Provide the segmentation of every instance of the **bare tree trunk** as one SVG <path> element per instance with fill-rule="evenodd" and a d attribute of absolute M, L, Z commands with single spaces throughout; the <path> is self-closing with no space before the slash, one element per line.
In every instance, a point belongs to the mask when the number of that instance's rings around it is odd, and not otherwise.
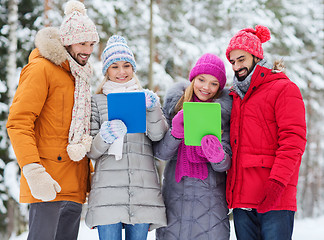
<path fill-rule="evenodd" d="M 8 104 L 11 104 L 14 96 L 17 84 L 16 75 L 17 66 L 16 63 L 17 39 L 17 35 L 16 34 L 18 26 L 18 0 L 9 0 L 8 5 L 8 16 L 9 34 L 8 38 L 9 42 L 8 56 L 8 60 L 6 68 L 7 70 L 7 74 L 8 100 Z M 15 209 L 12 203 L 13 199 L 9 196 L 7 204 L 7 220 L 6 237 L 10 237 L 13 232 L 15 232 L 15 228 L 14 228 L 16 220 L 14 214 Z M 9 138 L 7 141 L 9 142 Z"/>
<path fill-rule="evenodd" d="M 11 104 L 15 91 L 17 85 L 16 74 L 17 65 L 16 64 L 17 39 L 17 35 L 16 34 L 18 26 L 18 0 L 9 0 L 9 4 L 8 6 L 9 10 L 8 17 L 8 24 L 10 28 L 9 33 L 9 41 L 8 58 L 7 67 L 6 65 L 7 73 L 7 82 L 8 90 L 9 104 Z"/>
<path fill-rule="evenodd" d="M 150 49 L 150 60 L 149 64 L 148 81 L 148 87 L 149 89 L 153 89 L 153 72 L 154 54 L 154 42 L 153 25 L 153 0 L 151 0 L 150 3 L 150 26 L 149 33 L 150 45 L 149 43 Z"/>
<path fill-rule="evenodd" d="M 45 27 L 49 27 L 50 25 L 50 21 L 48 17 L 48 11 L 51 9 L 50 4 L 50 0 L 44 0 L 44 25 Z"/>
<path fill-rule="evenodd" d="M 307 143 L 301 166 L 300 177 L 298 187 L 299 192 L 298 195 L 298 208 L 302 211 L 298 211 L 301 218 L 308 217 L 315 217 L 321 214 L 320 211 L 323 211 L 323 207 L 320 206 L 323 199 L 322 193 L 323 189 L 322 179 L 323 177 L 323 167 L 320 163 L 323 158 L 323 131 L 320 122 L 322 121 L 321 116 L 313 107 L 311 103 L 315 101 L 314 99 L 319 99 L 323 98 L 321 92 L 308 85 L 308 90 L 305 96 L 307 127 Z"/>
<path fill-rule="evenodd" d="M 312 118 L 310 113 L 312 110 L 308 103 L 307 105 L 307 127 L 308 131 L 307 136 L 308 141 L 302 161 L 302 171 L 300 172 L 300 176 L 302 180 L 300 183 L 301 183 L 300 189 L 301 189 L 300 199 L 301 207 L 303 210 L 303 212 L 307 212 L 307 209 L 305 209 L 307 206 L 307 192 L 309 185 L 309 179 L 308 175 L 310 171 L 311 152 L 310 148 L 310 144 L 312 140 L 311 128 L 311 124 L 310 123 Z M 309 102 L 309 99 L 306 101 Z"/>
<path fill-rule="evenodd" d="M 9 198 L 7 206 L 8 211 L 7 212 L 8 223 L 7 226 L 7 231 L 6 235 L 7 235 L 9 239 L 10 237 L 15 231 L 15 211 L 14 200 L 11 198 Z"/>

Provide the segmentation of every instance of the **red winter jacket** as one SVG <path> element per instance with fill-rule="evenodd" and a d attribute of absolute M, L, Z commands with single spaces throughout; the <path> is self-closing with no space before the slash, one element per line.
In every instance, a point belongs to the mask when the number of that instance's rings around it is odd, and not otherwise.
<path fill-rule="evenodd" d="M 232 159 L 232 166 L 228 172 L 227 183 L 227 190 L 226 195 L 229 208 L 256 208 L 263 192 L 264 184 L 269 178 L 274 179 L 284 184 L 286 187 L 279 204 L 273 210 L 297 210 L 296 198 L 298 175 L 302 156 L 305 149 L 306 136 L 305 108 L 299 88 L 292 82 L 288 78 L 284 73 L 272 73 L 270 69 L 257 65 L 251 79 L 251 84 L 243 100 L 233 91 L 230 95 L 233 95 L 233 104 L 231 116 L 230 135 L 230 140 L 233 154 Z"/>

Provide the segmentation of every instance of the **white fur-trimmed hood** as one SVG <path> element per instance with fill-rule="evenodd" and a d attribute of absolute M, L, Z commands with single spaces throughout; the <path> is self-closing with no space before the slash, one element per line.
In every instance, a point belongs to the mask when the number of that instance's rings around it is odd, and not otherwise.
<path fill-rule="evenodd" d="M 41 55 L 45 58 L 57 65 L 60 65 L 67 60 L 67 54 L 68 54 L 65 48 L 61 42 L 60 37 L 59 29 L 54 27 L 46 27 L 38 32 L 35 37 L 35 45 L 38 49 Z"/>

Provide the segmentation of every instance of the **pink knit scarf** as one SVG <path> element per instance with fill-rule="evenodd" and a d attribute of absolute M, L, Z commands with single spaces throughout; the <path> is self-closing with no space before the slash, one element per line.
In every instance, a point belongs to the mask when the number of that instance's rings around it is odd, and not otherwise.
<path fill-rule="evenodd" d="M 182 140 L 179 146 L 178 151 L 176 167 L 175 174 L 175 178 L 177 182 L 180 182 L 183 176 L 187 176 L 193 178 L 197 178 L 203 180 L 208 177 L 208 170 L 207 165 L 208 161 L 204 155 L 202 151 L 201 146 L 188 146 L 184 144 L 184 140 Z M 192 102 L 202 102 L 194 94 Z M 211 98 L 205 102 L 211 102 L 212 100 Z"/>

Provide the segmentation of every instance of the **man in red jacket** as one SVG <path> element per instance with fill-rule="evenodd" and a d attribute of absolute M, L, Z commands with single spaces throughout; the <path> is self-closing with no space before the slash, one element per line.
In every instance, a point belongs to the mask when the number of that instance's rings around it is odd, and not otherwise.
<path fill-rule="evenodd" d="M 234 222 L 237 239 L 243 239 L 286 240 L 291 239 L 293 229 L 294 215 L 297 209 L 296 200 L 297 185 L 299 169 L 306 142 L 305 106 L 299 88 L 282 72 L 283 64 L 276 61 L 273 67 L 264 59 L 263 54 L 262 44 L 270 39 L 270 32 L 268 28 L 259 25 L 254 29 L 250 28 L 241 30 L 231 39 L 225 54 L 232 65 L 235 75 L 232 88 L 233 104 L 231 116 L 230 138 L 233 155 L 231 168 L 228 172 L 226 195 L 229 209 L 233 209 Z"/>

